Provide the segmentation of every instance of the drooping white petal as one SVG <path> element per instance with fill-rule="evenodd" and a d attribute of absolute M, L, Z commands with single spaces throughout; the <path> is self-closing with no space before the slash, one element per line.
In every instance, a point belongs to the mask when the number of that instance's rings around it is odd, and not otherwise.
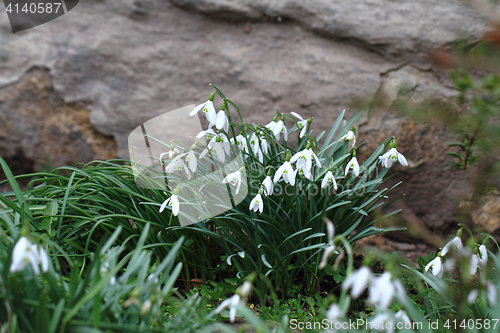
<path fill-rule="evenodd" d="M 479 295 L 479 291 L 476 289 L 474 289 L 468 294 L 467 299 L 467 303 L 471 304 L 475 302 L 475 301 Z"/>
<path fill-rule="evenodd" d="M 197 166 L 197 159 L 194 151 L 192 150 L 190 150 L 185 160 L 189 168 L 193 173 L 196 172 Z"/>
<path fill-rule="evenodd" d="M 428 271 L 431 267 L 432 269 L 432 273 L 433 275 L 438 277 L 441 278 L 444 272 L 444 270 L 442 262 L 441 257 L 438 256 L 428 263 L 425 267 L 425 271 Z"/>
<path fill-rule="evenodd" d="M 406 159 L 402 154 L 398 152 L 398 160 L 400 164 L 404 166 L 408 166 L 408 163 Z"/>
<path fill-rule="evenodd" d="M 487 266 L 488 259 L 488 255 L 486 246 L 483 243 L 479 248 L 478 259 L 480 264 L 483 268 Z"/>
<path fill-rule="evenodd" d="M 177 216 L 179 212 L 180 203 L 179 202 L 178 196 L 173 194 L 170 201 L 170 205 L 172 206 L 172 212 L 174 216 Z"/>
<path fill-rule="evenodd" d="M 470 275 L 474 275 L 476 272 L 477 271 L 479 262 L 478 255 L 474 254 L 471 257 L 469 265 L 469 271 Z"/>
<path fill-rule="evenodd" d="M 189 116 L 194 116 L 196 114 L 205 106 L 206 102 L 205 102 L 203 103 L 202 103 L 198 105 L 194 108 L 193 109 L 189 114 Z"/>
<path fill-rule="evenodd" d="M 463 254 L 463 245 L 460 237 L 456 236 L 449 242 L 445 245 L 441 251 L 441 255 L 444 256 L 451 250 L 455 250 L 459 256 L 460 255 Z"/>
<path fill-rule="evenodd" d="M 264 189 L 263 193 L 268 196 L 272 194 L 273 193 L 274 185 L 272 180 L 270 176 L 266 176 L 262 184 L 262 188 Z"/>
<path fill-rule="evenodd" d="M 29 262 L 27 255 L 30 250 L 31 242 L 27 238 L 23 236 L 18 240 L 13 249 L 12 254 L 12 258 L 11 262 L 10 271 L 12 273 L 24 270 Z"/>
<path fill-rule="evenodd" d="M 49 260 L 47 254 L 44 249 L 40 246 L 37 246 L 38 250 L 38 256 L 42 270 L 45 273 L 47 273 L 49 268 Z"/>
<path fill-rule="evenodd" d="M 370 282 L 372 278 L 372 274 L 370 270 L 366 266 L 362 266 L 361 268 L 353 272 L 347 276 L 342 285 L 342 289 L 348 289 L 352 287 L 351 292 L 352 297 L 355 298 L 359 297 L 366 288 Z"/>
<path fill-rule="evenodd" d="M 163 211 L 169 203 L 171 199 L 171 197 L 170 197 L 166 199 L 162 204 L 159 210 L 160 213 L 163 212 Z"/>
<path fill-rule="evenodd" d="M 215 125 L 218 130 L 224 129 L 227 133 L 226 126 L 227 124 L 228 126 L 228 120 L 226 115 L 224 111 L 221 110 L 217 113 Z"/>
<path fill-rule="evenodd" d="M 488 302 L 493 306 L 496 305 L 497 301 L 497 289 L 495 284 L 490 281 L 487 281 L 486 287 L 487 295 Z"/>

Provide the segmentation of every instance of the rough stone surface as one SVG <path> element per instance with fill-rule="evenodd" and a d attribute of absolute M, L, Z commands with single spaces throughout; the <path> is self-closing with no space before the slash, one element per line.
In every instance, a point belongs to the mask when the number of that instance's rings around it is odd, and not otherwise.
<path fill-rule="evenodd" d="M 87 161 L 98 156 L 110 156 L 115 153 L 114 144 L 107 136 L 115 138 L 117 156 L 127 158 L 127 135 L 139 124 L 164 112 L 205 100 L 210 92 L 209 82 L 219 86 L 227 96 L 239 105 L 248 122 L 268 122 L 274 110 L 286 112 L 295 111 L 307 117 L 315 116 L 315 134 L 331 125 L 341 110 L 350 106 L 357 99 L 371 99 L 383 90 L 398 96 L 400 86 L 413 92 L 437 91 L 444 96 L 453 95 L 447 84 L 430 65 L 428 53 L 431 47 L 448 44 L 462 36 L 478 37 L 485 28 L 485 20 L 473 10 L 454 0 L 426 0 L 418 1 L 364 0 L 342 1 L 316 0 L 89 0 L 83 1 L 71 12 L 47 24 L 16 34 L 11 33 L 6 15 L 0 15 L 0 94 L 8 102 L 0 102 L 0 118 L 5 125 L 0 130 L 0 156 L 13 157 L 21 150 L 25 159 L 37 164 L 49 146 L 51 162 L 57 165 Z M 453 219 L 451 205 L 456 194 L 464 190 L 463 179 L 452 173 L 442 174 L 442 148 L 436 138 L 442 136 L 442 130 L 420 127 L 387 113 L 381 121 L 368 121 L 360 131 L 360 139 L 378 143 L 393 134 L 398 137 L 402 150 L 410 159 L 412 167 L 400 174 L 406 182 L 402 190 L 410 196 L 405 202 L 430 227 L 437 228 L 436 224 Z M 63 125 L 68 114 L 81 116 L 82 125 Z M 40 90 L 30 80 L 39 76 L 45 88 Z M 435 193 L 439 187 L 439 199 L 415 200 Z M 43 91 L 47 92 L 54 104 L 44 102 Z M 104 148 L 95 150 L 95 140 Z M 31 95 L 21 93 L 27 89 Z"/>

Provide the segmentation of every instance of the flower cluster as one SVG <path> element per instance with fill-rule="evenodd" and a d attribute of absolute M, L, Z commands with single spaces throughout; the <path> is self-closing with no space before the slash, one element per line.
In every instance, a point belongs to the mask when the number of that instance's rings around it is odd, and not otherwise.
<path fill-rule="evenodd" d="M 291 130 L 299 130 L 299 141 L 304 148 L 295 152 L 286 145 L 290 131 L 285 124 L 285 115 L 277 112 L 270 123 L 264 126 L 260 125 L 253 127 L 243 123 L 241 128 L 229 122 L 229 114 L 226 108 L 226 100 L 222 103 L 220 110 L 216 112 L 213 102 L 215 95 L 213 91 L 206 102 L 196 106 L 188 115 L 193 116 L 202 110 L 209 123 L 208 128 L 199 133 L 195 138 L 207 140 L 206 148 L 197 156 L 200 160 L 209 154 L 216 161 L 223 163 L 231 152 L 231 143 L 237 147 L 247 161 L 250 156 L 254 165 L 258 162 L 263 168 L 268 170 L 267 175 L 262 182 L 250 178 L 251 183 L 258 183 L 258 190 L 249 204 L 249 209 L 255 212 L 263 213 L 265 205 L 264 198 L 273 195 L 273 191 L 276 184 L 281 181 L 293 187 L 301 176 L 311 182 L 321 181 L 321 188 L 326 189 L 330 187 L 337 191 L 337 180 L 347 176 L 352 169 L 353 176 L 358 177 L 362 171 L 356 155 L 356 138 L 355 129 L 351 128 L 335 142 L 345 141 L 353 143 L 350 153 L 350 158 L 346 164 L 343 175 L 337 175 L 333 168 L 333 161 L 326 161 L 317 155 L 318 150 L 316 139 L 309 135 L 313 118 L 306 119 L 296 112 L 291 112 L 290 118 L 294 119 L 296 125 Z M 169 162 L 165 167 L 165 172 L 184 174 L 189 180 L 197 170 L 197 158 L 194 144 L 189 152 L 181 152 L 171 144 L 169 152 L 160 154 L 160 162 L 164 156 L 168 154 Z M 396 159 L 404 166 L 408 165 L 405 157 L 396 150 L 396 141 L 392 140 L 388 146 L 389 150 L 378 158 L 384 167 L 390 168 Z M 241 185 L 243 168 L 227 175 L 222 182 L 235 187 L 235 194 L 239 193 Z M 174 193 L 160 206 L 160 212 L 164 210 L 167 206 L 171 207 L 173 215 L 178 215 L 180 205 L 178 193 Z M 325 162 L 331 162 L 328 170 L 322 169 Z M 234 132 L 235 128 L 241 131 L 237 136 Z M 251 164 L 246 162 L 245 168 L 249 168 Z M 321 175 L 318 179 L 317 174 Z"/>

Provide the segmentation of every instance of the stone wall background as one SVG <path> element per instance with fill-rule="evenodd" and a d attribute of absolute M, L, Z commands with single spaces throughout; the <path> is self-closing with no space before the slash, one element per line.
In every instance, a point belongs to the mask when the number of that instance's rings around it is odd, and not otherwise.
<path fill-rule="evenodd" d="M 127 136 L 137 125 L 162 113 L 205 100 L 211 91 L 209 83 L 215 84 L 239 106 L 248 121 L 267 123 L 276 111 L 286 112 L 295 111 L 306 117 L 314 116 L 315 134 L 328 129 L 342 109 L 350 111 L 355 100 L 372 100 L 377 95 L 385 96 L 388 108 L 403 93 L 416 100 L 433 96 L 448 98 L 455 94 L 445 73 L 434 67 L 429 55 L 432 48 L 448 45 L 458 39 L 480 37 L 488 22 L 464 0 L 356 0 L 344 1 L 322 0 L 83 0 L 71 12 L 49 23 L 20 33 L 12 34 L 5 11 L 0 13 L 0 155 L 22 172 L 39 169 L 46 159 L 54 166 L 114 157 L 128 158 Z M 470 192 L 465 174 L 455 171 L 444 171 L 444 132 L 442 128 L 419 125 L 388 112 L 363 117 L 357 124 L 359 140 L 367 142 L 366 153 L 390 135 L 396 135 L 399 150 L 407 156 L 411 167 L 405 169 L 394 167 L 399 173 L 393 181 L 405 181 L 396 192 L 407 194 L 402 203 L 406 210 L 436 233 L 443 233 L 454 227 L 457 200 Z"/>

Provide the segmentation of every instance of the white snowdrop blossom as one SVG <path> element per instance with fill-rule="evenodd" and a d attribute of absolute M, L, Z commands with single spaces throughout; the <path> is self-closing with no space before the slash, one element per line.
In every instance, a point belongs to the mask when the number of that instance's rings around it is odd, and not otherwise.
<path fill-rule="evenodd" d="M 357 146 L 356 145 L 356 138 L 353 130 L 349 130 L 345 135 L 340 138 L 337 142 L 344 140 L 347 141 L 353 141 L 353 147 Z"/>
<path fill-rule="evenodd" d="M 470 259 L 469 266 L 469 271 L 470 275 L 474 275 L 476 272 L 478 268 L 479 264 L 479 256 L 476 254 L 472 254 Z"/>
<path fill-rule="evenodd" d="M 328 171 L 325 175 L 322 181 L 321 188 L 323 188 L 323 189 L 327 187 L 332 183 L 334 187 L 335 190 L 337 190 L 337 184 L 333 175 L 331 171 Z"/>
<path fill-rule="evenodd" d="M 352 298 L 356 298 L 360 296 L 370 283 L 372 279 L 372 274 L 369 268 L 363 265 L 362 267 L 348 275 L 344 281 L 342 285 L 342 289 L 348 289 L 352 287 L 351 292 Z"/>
<path fill-rule="evenodd" d="M 199 138 L 205 137 L 205 139 L 211 140 L 211 139 L 215 138 L 217 134 L 212 130 L 214 129 L 209 128 L 209 129 L 199 132 L 196 136 L 197 139 L 201 139 Z"/>
<path fill-rule="evenodd" d="M 425 271 L 427 272 L 431 267 L 432 269 L 432 274 L 440 278 L 443 276 L 444 270 L 441 257 L 439 255 L 431 261 L 425 266 Z"/>
<path fill-rule="evenodd" d="M 195 173 L 197 168 L 197 159 L 194 150 L 190 150 L 187 155 L 185 159 L 185 163 L 186 163 L 189 169 L 192 173 Z"/>
<path fill-rule="evenodd" d="M 489 281 L 487 281 L 486 288 L 486 293 L 487 299 L 491 306 L 492 305 L 496 305 L 497 301 L 497 290 L 496 286 L 493 282 Z"/>
<path fill-rule="evenodd" d="M 107 274 L 107 273 L 109 269 L 109 263 L 107 262 L 105 262 L 101 265 L 100 270 L 100 276 L 102 277 Z M 110 285 L 114 285 L 116 282 L 116 278 L 114 275 L 110 277 L 109 283 Z"/>
<path fill-rule="evenodd" d="M 290 113 L 297 118 L 298 118 L 297 125 L 298 129 L 300 130 L 300 134 L 299 137 L 301 138 L 306 134 L 307 124 L 307 120 L 302 118 L 298 113 L 292 112 Z"/>
<path fill-rule="evenodd" d="M 456 251 L 458 255 L 462 255 L 464 251 L 462 242 L 460 237 L 458 236 L 455 237 L 445 245 L 441 251 L 441 255 L 443 256 L 447 254 L 450 250 L 452 250 Z"/>
<path fill-rule="evenodd" d="M 323 269 L 327 265 L 328 261 L 328 258 L 334 253 L 336 249 L 334 244 L 334 240 L 335 230 L 333 223 L 327 219 L 326 223 L 327 233 L 328 242 L 328 246 L 325 250 L 319 265 L 319 269 Z"/>
<path fill-rule="evenodd" d="M 474 303 L 479 295 L 479 291 L 480 290 L 474 289 L 470 291 L 467 297 L 467 303 L 470 304 Z"/>
<path fill-rule="evenodd" d="M 400 309 L 395 315 L 395 318 L 400 320 L 402 322 L 406 324 L 411 324 L 411 320 L 410 319 L 405 311 Z"/>
<path fill-rule="evenodd" d="M 236 136 L 236 140 L 235 141 L 232 137 L 231 140 L 232 143 L 236 143 L 240 151 L 245 151 L 247 154 L 249 151 L 247 141 L 245 137 L 243 135 L 239 134 L 240 135 Z"/>
<path fill-rule="evenodd" d="M 207 102 L 200 104 L 193 109 L 189 114 L 189 116 L 193 116 L 197 114 L 200 110 L 203 110 L 207 120 L 209 121 L 209 128 L 213 127 L 214 124 L 216 124 L 216 118 L 217 118 L 215 109 L 212 100 L 209 99 Z M 213 98 L 212 96 L 209 97 Z"/>
<path fill-rule="evenodd" d="M 265 124 L 265 128 L 270 129 L 268 130 L 273 131 L 273 129 L 276 125 L 276 117 L 274 117 L 273 120 L 266 125 Z"/>
<path fill-rule="evenodd" d="M 288 138 L 288 133 L 285 125 L 283 120 L 279 120 L 274 126 L 271 130 L 273 131 L 273 133 L 278 141 L 280 140 L 280 134 L 283 133 L 284 138 L 285 142 Z"/>
<path fill-rule="evenodd" d="M 274 177 L 273 182 L 276 183 L 283 177 L 283 180 L 293 186 L 294 186 L 295 183 L 296 171 L 294 171 L 292 166 L 290 162 L 289 161 L 285 161 L 278 169 L 275 174 Z"/>
<path fill-rule="evenodd" d="M 356 177 L 359 176 L 360 169 L 356 156 L 353 156 L 351 160 L 347 163 L 345 171 L 345 173 L 346 177 L 348 173 L 351 168 L 353 173 Z"/>
<path fill-rule="evenodd" d="M 343 322 L 343 320 L 342 320 L 345 316 L 344 312 L 342 310 L 338 304 L 332 304 L 329 308 L 326 313 L 326 318 L 329 322 L 330 326 L 331 329 L 332 327 L 332 332 L 336 332 L 337 330 L 334 324 Z"/>
<path fill-rule="evenodd" d="M 400 162 L 400 164 L 404 166 L 408 166 L 407 160 L 406 159 L 402 154 L 398 152 L 396 148 L 391 148 L 390 150 L 378 158 L 381 160 L 382 165 L 387 168 L 390 168 L 396 160 Z"/>
<path fill-rule="evenodd" d="M 298 169 L 306 169 L 307 171 L 311 171 L 313 158 L 318 168 L 321 168 L 321 164 L 318 158 L 311 148 L 307 148 L 303 150 L 294 154 L 290 160 L 291 163 L 295 163 L 296 161 L 296 165 Z"/>
<path fill-rule="evenodd" d="M 395 293 L 395 288 L 391 280 L 392 277 L 390 273 L 386 271 L 380 276 L 373 279 L 372 280 L 369 287 L 369 296 L 368 301 L 372 304 L 377 304 L 384 309 L 387 309 L 389 305 L 392 300 Z"/>
<path fill-rule="evenodd" d="M 486 246 L 483 244 L 479 246 L 478 251 L 479 249 L 478 255 L 478 259 L 479 263 L 483 268 L 487 266 L 488 259 L 488 255 Z"/>
<path fill-rule="evenodd" d="M 227 175 L 223 180 L 223 183 L 228 183 L 233 186 L 236 186 L 235 194 L 238 194 L 241 186 L 242 178 L 242 174 L 240 170 L 237 171 Z"/>
<path fill-rule="evenodd" d="M 219 130 L 223 129 L 225 132 L 228 132 L 229 128 L 229 121 L 225 112 L 226 111 L 221 110 L 217 113 L 215 125 L 218 130 Z"/>
<path fill-rule="evenodd" d="M 225 300 L 216 308 L 215 313 L 217 314 L 221 312 L 224 309 L 229 307 L 230 315 L 230 322 L 234 322 L 236 315 L 237 310 L 236 307 L 239 304 L 244 305 L 244 304 L 241 300 L 241 298 L 237 293 L 230 298 Z"/>
<path fill-rule="evenodd" d="M 23 236 L 18 240 L 13 249 L 12 253 L 12 257 L 10 269 L 9 269 L 11 273 L 23 271 L 29 263 L 35 275 L 40 275 L 40 265 L 44 273 L 48 272 L 49 266 L 49 260 L 47 254 L 44 249 L 40 246 L 36 244 L 32 244 L 28 239 L 29 238 Z"/>
<path fill-rule="evenodd" d="M 179 155 L 179 153 L 178 149 L 173 147 L 173 144 L 168 152 L 161 153 L 159 159 L 161 162 L 164 155 L 168 155 L 169 160 L 171 160 L 177 156 Z"/>
<path fill-rule="evenodd" d="M 250 204 L 249 209 L 255 211 L 253 212 L 257 212 L 258 209 L 261 214 L 263 211 L 263 201 L 262 197 L 260 193 L 258 193 L 252 200 Z"/>
<path fill-rule="evenodd" d="M 211 141 L 208 146 L 208 150 L 207 148 L 202 151 L 200 155 L 200 159 L 203 159 L 210 149 L 210 151 L 213 157 L 222 163 L 226 162 L 225 161 L 225 152 L 229 149 L 230 149 L 229 145 L 225 142 L 214 141 L 212 145 Z"/>
<path fill-rule="evenodd" d="M 180 205 L 178 195 L 174 194 L 173 194 L 163 202 L 159 210 L 160 213 L 163 212 L 163 211 L 166 207 L 168 205 L 171 207 L 173 215 L 176 216 L 178 215 Z"/>
<path fill-rule="evenodd" d="M 374 330 L 379 331 L 384 331 L 388 333 L 390 333 L 394 332 L 395 323 L 394 322 L 394 318 L 386 312 L 382 312 L 369 321 L 373 323 L 374 323 Z"/>
<path fill-rule="evenodd" d="M 274 184 L 271 178 L 272 177 L 268 175 L 264 180 L 261 187 L 264 195 L 268 196 L 272 194 L 274 189 Z"/>

